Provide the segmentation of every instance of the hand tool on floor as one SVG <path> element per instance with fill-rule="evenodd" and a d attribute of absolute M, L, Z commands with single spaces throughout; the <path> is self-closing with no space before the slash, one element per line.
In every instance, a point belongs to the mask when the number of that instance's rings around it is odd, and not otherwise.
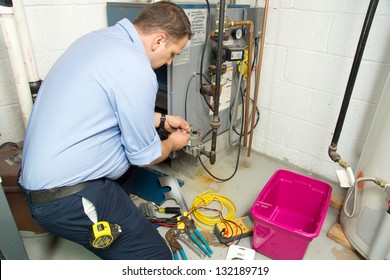
<path fill-rule="evenodd" d="M 209 257 L 210 257 L 213 252 L 212 250 L 207 242 L 198 230 L 195 225 L 194 221 L 188 217 L 184 217 L 181 222 L 185 223 L 185 230 L 187 234 L 196 245 Z M 199 242 L 202 241 L 203 245 Z"/>
<path fill-rule="evenodd" d="M 213 252 L 204 238 L 196 228 L 195 223 L 187 216 L 182 216 L 177 218 L 177 222 L 176 226 L 169 229 L 165 235 L 165 237 L 168 242 L 173 254 L 174 259 L 178 259 L 177 251 L 182 255 L 182 259 L 187 259 L 184 251 L 178 240 L 182 241 L 185 244 L 192 250 L 202 258 L 205 258 L 206 254 L 209 258 Z"/>
<path fill-rule="evenodd" d="M 175 228 L 171 228 L 166 232 L 165 237 L 166 241 L 167 240 L 172 252 L 173 256 L 175 260 L 179 260 L 179 254 L 176 252 L 179 252 L 183 260 L 187 260 L 187 257 L 182 247 L 175 237 L 173 232 Z"/>
<path fill-rule="evenodd" d="M 144 215 L 151 223 L 157 223 L 176 224 L 177 220 L 176 216 L 170 217 L 157 217 L 156 213 L 171 214 L 181 215 L 181 211 L 180 207 L 158 207 L 154 202 L 148 201 L 149 202 L 144 202 L 139 205 L 139 209 Z"/>
<path fill-rule="evenodd" d="M 178 240 L 182 242 L 189 248 L 197 254 L 200 258 L 204 259 L 206 256 L 206 254 L 189 239 L 190 237 L 188 236 L 183 228 L 182 230 L 178 229 L 174 229 L 173 231 L 174 237 Z"/>

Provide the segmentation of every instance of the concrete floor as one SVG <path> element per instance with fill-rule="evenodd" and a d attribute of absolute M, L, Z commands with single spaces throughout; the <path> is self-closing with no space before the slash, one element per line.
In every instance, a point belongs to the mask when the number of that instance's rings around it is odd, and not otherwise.
<path fill-rule="evenodd" d="M 157 169 L 184 181 L 183 193 L 188 205 L 200 194 L 207 190 L 230 197 L 235 203 L 237 207 L 237 217 L 248 215 L 251 207 L 263 187 L 277 169 L 287 169 L 293 171 L 299 171 L 282 163 L 252 152 L 250 159 L 246 155 L 246 150 L 242 150 L 239 167 L 234 177 L 226 182 L 218 182 L 205 172 L 201 166 L 193 167 L 200 170 L 195 178 L 190 178 L 184 175 L 185 171 L 176 171 L 172 169 L 170 164 L 166 162 L 158 165 Z M 39 260 L 54 259 L 58 260 L 79 259 L 98 259 L 94 255 L 79 245 L 72 242 L 54 237 L 48 233 L 36 234 L 29 232 L 21 232 L 22 239 L 30 259 Z M 326 236 L 332 225 L 338 222 L 339 210 L 329 207 L 320 235 L 311 241 L 304 256 L 304 260 L 335 260 L 342 259 L 357 260 L 361 258 L 358 254 L 337 243 Z M 233 149 L 224 156 L 217 159 L 217 163 L 209 168 L 216 177 L 227 178 L 233 173 L 236 163 L 237 152 Z M 208 241 L 213 250 L 212 259 L 223 260 L 227 258 L 228 247 L 218 242 L 214 234 L 209 231 L 200 231 Z M 252 237 L 247 237 L 240 240 L 239 245 L 247 248 L 251 248 Z M 187 255 L 189 259 L 201 259 L 184 245 Z M 255 260 L 270 259 L 256 251 Z M 332 184 L 334 193 L 340 192 L 340 188 Z M 137 197 L 132 197 L 136 204 L 144 201 Z M 160 234 L 164 234 L 167 229 L 159 227 Z"/>

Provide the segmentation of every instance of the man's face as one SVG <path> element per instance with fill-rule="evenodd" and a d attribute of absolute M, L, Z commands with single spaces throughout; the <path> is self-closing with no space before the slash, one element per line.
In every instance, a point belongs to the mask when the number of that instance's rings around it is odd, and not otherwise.
<path fill-rule="evenodd" d="M 171 64 L 175 56 L 180 54 L 182 50 L 186 45 L 188 41 L 188 37 L 185 37 L 180 40 L 174 40 L 176 41 L 168 40 L 166 39 L 160 42 L 159 46 L 156 51 L 155 58 L 151 61 L 153 70 L 154 69 L 156 69 L 166 64 L 169 65 Z"/>

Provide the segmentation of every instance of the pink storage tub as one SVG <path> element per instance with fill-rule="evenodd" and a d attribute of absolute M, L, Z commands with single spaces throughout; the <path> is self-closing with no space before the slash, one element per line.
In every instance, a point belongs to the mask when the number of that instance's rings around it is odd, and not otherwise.
<path fill-rule="evenodd" d="M 322 226 L 328 209 L 331 195 L 332 187 L 328 184 L 324 182 L 286 170 L 278 170 L 274 174 L 263 188 L 253 205 L 251 209 L 251 213 L 254 219 L 254 228 L 252 244 L 252 248 L 258 252 L 273 259 L 282 260 L 295 260 L 302 259 L 311 240 L 319 235 Z"/>

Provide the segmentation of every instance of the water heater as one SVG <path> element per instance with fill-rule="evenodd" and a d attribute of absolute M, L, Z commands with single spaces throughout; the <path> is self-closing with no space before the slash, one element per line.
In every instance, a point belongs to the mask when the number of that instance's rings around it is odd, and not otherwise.
<path fill-rule="evenodd" d="M 356 184 L 348 191 L 340 217 L 340 221 L 344 232 L 347 238 L 350 242 L 362 256 L 368 259 L 390 259 L 390 212 L 389 208 L 390 192 L 390 147 L 389 143 L 390 135 L 390 76 L 389 76 L 380 99 L 378 107 L 364 147 L 358 165 L 355 176 L 363 176 L 362 184 Z M 380 186 L 369 178 L 380 179 L 384 184 Z"/>

